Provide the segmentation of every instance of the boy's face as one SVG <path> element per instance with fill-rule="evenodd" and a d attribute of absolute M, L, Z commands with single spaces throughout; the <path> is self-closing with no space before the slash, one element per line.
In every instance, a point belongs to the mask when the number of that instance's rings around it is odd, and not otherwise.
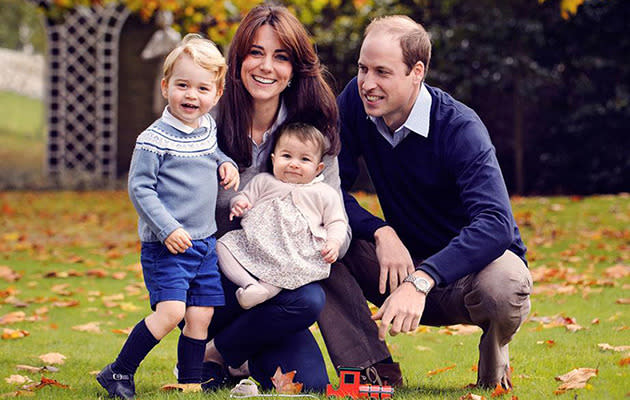
<path fill-rule="evenodd" d="M 217 90 L 215 73 L 207 70 L 201 66 L 197 65 L 189 55 L 184 53 L 176 60 L 172 70 L 172 73 L 167 82 L 164 78 L 161 82 L 162 95 L 167 99 L 170 113 L 184 124 L 196 129 L 199 125 L 199 118 L 210 111 L 210 110 L 217 102 L 222 94 L 222 90 Z"/>
<path fill-rule="evenodd" d="M 303 142 L 293 135 L 283 135 L 277 142 L 274 151 L 271 155 L 274 176 L 283 182 L 288 183 L 305 184 L 311 182 L 323 169 L 324 165 L 320 160 L 320 151 L 317 145 L 310 141 Z"/>

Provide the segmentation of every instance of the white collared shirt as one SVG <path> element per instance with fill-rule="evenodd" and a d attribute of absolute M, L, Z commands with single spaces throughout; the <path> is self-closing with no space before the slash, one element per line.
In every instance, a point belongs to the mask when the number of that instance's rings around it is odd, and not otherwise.
<path fill-rule="evenodd" d="M 168 104 L 164 109 L 162 116 L 162 121 L 170 125 L 176 129 L 185 133 L 190 134 L 197 129 L 202 128 L 210 129 L 211 125 L 210 120 L 210 114 L 205 114 L 199 118 L 199 128 L 193 128 L 185 124 L 180 120 L 173 116 L 168 109 Z"/>
<path fill-rule="evenodd" d="M 388 142 L 394 148 L 407 137 L 411 131 L 422 136 L 428 137 L 430 125 L 430 116 L 432 99 L 430 94 L 423 83 L 414 105 L 405 122 L 392 134 L 382 117 L 367 116 L 375 125 L 378 131 Z"/>

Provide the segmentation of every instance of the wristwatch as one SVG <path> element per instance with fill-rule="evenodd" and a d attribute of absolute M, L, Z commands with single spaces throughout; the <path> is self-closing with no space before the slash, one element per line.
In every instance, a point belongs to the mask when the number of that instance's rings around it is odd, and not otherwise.
<path fill-rule="evenodd" d="M 412 274 L 410 274 L 402 281 L 405 282 L 409 282 L 413 284 L 418 292 L 421 292 L 427 295 L 431 289 L 431 283 L 426 279 L 422 277 L 418 277 Z"/>

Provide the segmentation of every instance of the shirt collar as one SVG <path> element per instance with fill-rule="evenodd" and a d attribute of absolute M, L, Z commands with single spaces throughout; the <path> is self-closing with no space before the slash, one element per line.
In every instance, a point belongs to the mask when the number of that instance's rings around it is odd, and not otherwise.
<path fill-rule="evenodd" d="M 430 125 L 430 116 L 432 101 L 431 96 L 423 82 L 418 95 L 407 119 L 393 134 L 390 134 L 389 129 L 386 125 L 382 117 L 377 117 L 369 116 L 369 118 L 376 126 L 380 134 L 394 147 L 403 140 L 411 131 L 424 137 L 428 137 Z"/>
<path fill-rule="evenodd" d="M 185 124 L 171 114 L 169 110 L 168 111 L 168 104 L 164 109 L 162 116 L 162 121 L 166 123 L 174 128 L 187 134 L 190 134 L 197 130 L 201 128 L 209 129 L 211 125 L 210 122 L 210 116 L 207 114 L 205 114 L 199 118 L 199 127 L 195 129 Z"/>
<path fill-rule="evenodd" d="M 428 137 L 430 125 L 430 117 L 432 101 L 431 96 L 423 82 L 421 86 L 420 92 L 408 117 L 403 126 L 407 128 L 411 131 L 425 137 Z"/>

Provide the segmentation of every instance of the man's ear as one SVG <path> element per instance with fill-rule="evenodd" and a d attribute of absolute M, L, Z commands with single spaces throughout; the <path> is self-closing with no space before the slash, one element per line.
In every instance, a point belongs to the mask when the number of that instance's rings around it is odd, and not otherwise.
<path fill-rule="evenodd" d="M 415 83 L 420 83 L 423 81 L 425 74 L 425 66 L 423 62 L 422 61 L 418 61 L 414 66 L 412 69 L 411 73 L 413 74 Z"/>
<path fill-rule="evenodd" d="M 161 92 L 163 97 L 168 100 L 168 83 L 166 79 L 164 78 L 162 78 L 161 83 Z"/>

